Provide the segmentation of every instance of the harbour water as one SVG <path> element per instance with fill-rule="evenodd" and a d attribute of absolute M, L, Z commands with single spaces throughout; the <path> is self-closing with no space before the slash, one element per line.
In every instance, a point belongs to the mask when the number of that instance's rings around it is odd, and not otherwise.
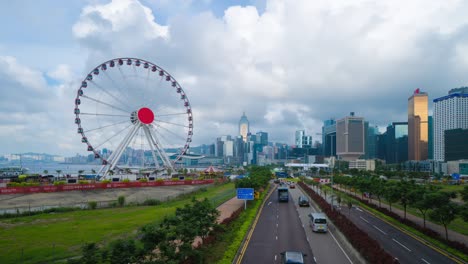
<path fill-rule="evenodd" d="M 21 166 L 28 169 L 27 173 L 32 174 L 43 174 L 46 169 L 50 175 L 57 175 L 57 170 L 61 170 L 61 174 L 77 175 L 79 170 L 84 170 L 83 174 L 92 174 L 92 170 L 98 171 L 101 167 L 100 165 L 88 164 L 74 164 L 52 163 L 46 163 L 26 162 L 22 162 Z M 20 167 L 20 164 L 0 164 L 0 168 L 9 167 Z"/>

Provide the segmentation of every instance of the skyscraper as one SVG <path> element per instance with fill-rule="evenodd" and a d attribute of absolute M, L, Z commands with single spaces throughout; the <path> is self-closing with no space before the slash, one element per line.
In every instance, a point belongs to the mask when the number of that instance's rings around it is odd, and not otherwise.
<path fill-rule="evenodd" d="M 311 148 L 312 146 L 312 136 L 308 136 L 305 134 L 305 130 L 297 130 L 295 133 L 295 144 L 297 148 Z"/>
<path fill-rule="evenodd" d="M 349 114 L 351 115 L 336 121 L 336 144 L 337 155 L 344 160 L 348 161 L 355 160 L 365 153 L 365 141 L 364 122 L 364 118 L 354 116 L 354 111 Z"/>
<path fill-rule="evenodd" d="M 414 91 L 413 95 L 408 98 L 408 160 L 426 160 L 428 157 L 428 94 L 420 91 L 419 88 Z"/>
<path fill-rule="evenodd" d="M 386 150 L 385 159 L 387 164 L 393 164 L 400 163 L 404 162 L 408 160 L 408 122 L 394 122 L 387 127 L 386 134 L 386 142 L 385 152 Z"/>
<path fill-rule="evenodd" d="M 247 136 L 249 132 L 249 122 L 244 112 L 239 122 L 239 135 L 242 136 L 244 142 L 247 142 Z"/>
<path fill-rule="evenodd" d="M 336 156 L 336 123 L 334 119 L 328 119 L 330 120 L 325 120 L 322 129 L 322 135 L 323 155 L 326 156 Z"/>
<path fill-rule="evenodd" d="M 468 87 L 462 87 L 460 88 L 450 90 L 448 95 L 433 100 L 434 104 L 433 125 L 433 131 L 434 135 L 433 140 L 434 141 L 433 145 L 434 151 L 433 150 L 434 160 L 441 161 L 445 161 L 445 131 L 451 129 L 455 129 L 459 128 L 464 129 L 468 129 Z"/>
<path fill-rule="evenodd" d="M 369 125 L 369 122 L 365 122 L 365 153 L 364 158 L 367 159 L 372 159 L 376 158 L 376 149 L 377 135 L 379 134 L 378 127 L 376 126 Z"/>

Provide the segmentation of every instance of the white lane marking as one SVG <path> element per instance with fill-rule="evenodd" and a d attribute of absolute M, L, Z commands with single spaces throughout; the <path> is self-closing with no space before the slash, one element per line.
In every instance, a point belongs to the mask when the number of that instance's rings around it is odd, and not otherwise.
<path fill-rule="evenodd" d="M 361 219 L 366 222 L 369 223 L 369 221 L 364 218 L 360 216 Z"/>
<path fill-rule="evenodd" d="M 278 222 L 276 225 L 277 229 L 278 227 Z"/>
<path fill-rule="evenodd" d="M 410 252 L 412 251 L 407 247 L 395 239 L 391 239 L 394 241 L 404 248 Z"/>
<path fill-rule="evenodd" d="M 277 255 L 275 255 L 275 263 L 277 259 Z"/>
<path fill-rule="evenodd" d="M 271 203 L 272 204 L 271 200 L 267 205 L 268 207 Z"/>
<path fill-rule="evenodd" d="M 357 208 L 355 209 L 361 212 L 363 212 L 363 210 L 358 207 L 354 207 Z"/>
<path fill-rule="evenodd" d="M 328 231 L 331 235 L 334 240 L 341 250 L 350 263 L 353 264 L 353 263 L 349 257 L 339 243 L 333 234 L 329 229 Z"/>
<path fill-rule="evenodd" d="M 382 233 L 386 235 L 388 234 L 376 226 L 374 224 L 373 227 Z"/>
<path fill-rule="evenodd" d="M 276 236 L 276 240 L 278 240 L 278 236 Z"/>
<path fill-rule="evenodd" d="M 421 260 L 428 264 L 430 264 L 430 262 L 429 262 L 423 258 L 421 258 Z"/>
<path fill-rule="evenodd" d="M 317 262 L 317 261 L 314 255 L 314 261 Z"/>

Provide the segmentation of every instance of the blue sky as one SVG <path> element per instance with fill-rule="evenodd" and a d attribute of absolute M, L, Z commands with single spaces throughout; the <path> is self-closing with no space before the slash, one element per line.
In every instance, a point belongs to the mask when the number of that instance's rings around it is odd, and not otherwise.
<path fill-rule="evenodd" d="M 172 74 L 185 90 L 193 108 L 195 123 L 193 145 L 213 142 L 220 135 L 237 135 L 237 124 L 244 110 L 249 119 L 252 132 L 267 131 L 272 141 L 293 143 L 294 131 L 302 128 L 317 141 L 323 119 L 343 117 L 352 111 L 381 128 L 392 122 L 405 121 L 407 100 L 416 87 L 428 92 L 430 100 L 445 95 L 449 89 L 468 85 L 468 3 L 464 1 L 366 1 L 255 0 L 233 1 L 150 0 L 28 1 L 0 2 L 0 117 L 0 154 L 33 151 L 64 155 L 85 154 L 74 125 L 73 104 L 80 82 L 96 65 L 115 57 L 138 57 L 156 63 Z"/>

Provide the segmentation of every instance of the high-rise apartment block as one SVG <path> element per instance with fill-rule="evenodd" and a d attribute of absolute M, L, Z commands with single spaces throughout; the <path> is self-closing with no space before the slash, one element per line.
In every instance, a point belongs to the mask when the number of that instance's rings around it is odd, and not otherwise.
<path fill-rule="evenodd" d="M 357 159 L 365 153 L 365 133 L 364 118 L 354 116 L 354 111 L 349 114 L 351 115 L 336 121 L 336 135 L 337 151 L 337 155 L 343 159 L 349 161 Z"/>
<path fill-rule="evenodd" d="M 305 134 L 305 130 L 297 130 L 295 133 L 295 144 L 297 148 L 311 148 L 312 146 L 312 137 Z"/>
<path fill-rule="evenodd" d="M 434 138 L 433 149 L 434 160 L 441 161 L 446 161 L 445 152 L 445 131 L 453 129 L 468 129 L 468 87 L 461 87 L 449 91 L 448 95 L 433 100 L 434 104 L 433 125 Z"/>
<path fill-rule="evenodd" d="M 419 87 L 414 92 L 412 96 L 408 98 L 408 160 L 426 160 L 428 157 L 428 94 L 420 91 Z"/>

